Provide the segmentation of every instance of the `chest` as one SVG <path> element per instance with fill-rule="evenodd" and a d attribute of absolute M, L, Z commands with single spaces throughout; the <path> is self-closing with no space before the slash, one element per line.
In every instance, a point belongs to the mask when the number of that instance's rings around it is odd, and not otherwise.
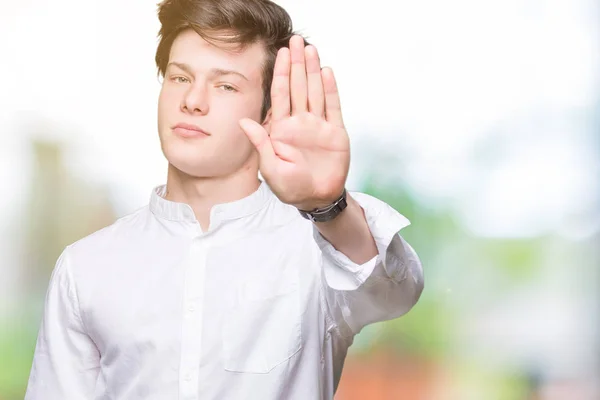
<path fill-rule="evenodd" d="M 302 350 L 309 328 L 319 316 L 320 255 L 313 240 L 297 240 L 294 235 L 286 235 L 285 230 L 268 234 L 246 236 L 225 244 L 217 245 L 208 241 L 193 241 L 173 257 L 173 261 L 153 264 L 147 253 L 143 258 L 144 268 L 137 265 L 119 265 L 120 270 L 137 272 L 113 273 L 113 280 L 100 280 L 85 310 L 86 324 L 101 353 L 114 361 L 137 359 L 147 362 L 162 362 L 177 369 L 182 352 L 199 365 L 206 359 L 212 360 L 215 368 L 233 372 L 267 373 L 283 365 Z"/>

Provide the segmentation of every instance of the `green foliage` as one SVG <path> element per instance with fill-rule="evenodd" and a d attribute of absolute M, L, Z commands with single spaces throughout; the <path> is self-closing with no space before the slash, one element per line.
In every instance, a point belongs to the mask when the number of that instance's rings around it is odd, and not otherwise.
<path fill-rule="evenodd" d="M 23 399 L 25 392 L 30 370 L 37 335 L 37 331 L 34 327 L 3 323 L 8 329 L 0 331 L 0 399 L 5 400 L 10 400 Z"/>
<path fill-rule="evenodd" d="M 493 269 L 500 270 L 511 283 L 523 283 L 535 278 L 544 262 L 544 251 L 548 243 L 544 238 L 534 238 L 532 239 L 480 239 L 474 249 L 478 257 L 486 260 L 492 264 Z"/>
<path fill-rule="evenodd" d="M 401 234 L 416 250 L 423 264 L 427 266 L 429 272 L 432 272 L 441 264 L 435 261 L 441 249 L 451 241 L 464 235 L 452 212 L 448 210 L 430 206 L 411 191 L 409 187 L 400 183 L 396 184 L 370 175 L 363 186 L 362 191 L 375 197 L 387 203 L 411 221 L 411 226 L 402 230 Z"/>
<path fill-rule="evenodd" d="M 442 356 L 451 349 L 456 330 L 454 325 L 459 318 L 461 306 L 452 301 L 450 288 L 467 290 L 465 281 L 457 281 L 463 272 L 475 267 L 479 276 L 494 276 L 502 278 L 493 282 L 494 288 L 508 290 L 516 284 L 527 283 L 536 278 L 543 263 L 544 248 L 548 246 L 548 238 L 520 239 L 501 239 L 474 237 L 460 223 L 455 213 L 448 205 L 433 205 L 417 195 L 400 179 L 378 173 L 375 166 L 372 173 L 367 176 L 361 190 L 386 202 L 410 220 L 412 224 L 400 232 L 416 251 L 422 261 L 425 277 L 425 289 L 417 305 L 406 315 L 398 319 L 381 324 L 375 329 L 361 333 L 357 339 L 363 348 L 386 347 L 404 352 L 416 353 L 426 357 Z"/>
<path fill-rule="evenodd" d="M 409 188 L 401 184 L 395 185 L 370 175 L 363 186 L 362 191 L 386 202 L 410 220 L 412 225 L 400 231 L 402 235 L 417 252 L 424 266 L 425 278 L 425 289 L 419 301 L 409 313 L 398 319 L 385 322 L 380 325 L 376 334 L 367 333 L 369 343 L 366 348 L 387 347 L 404 353 L 408 352 L 429 357 L 441 356 L 451 344 L 449 342 L 449 332 L 452 327 L 452 311 L 446 303 L 443 295 L 434 290 L 428 290 L 428 276 L 435 276 L 437 268 L 444 268 L 439 256 L 441 249 L 451 241 L 463 235 L 450 212 L 429 207 L 419 201 Z"/>

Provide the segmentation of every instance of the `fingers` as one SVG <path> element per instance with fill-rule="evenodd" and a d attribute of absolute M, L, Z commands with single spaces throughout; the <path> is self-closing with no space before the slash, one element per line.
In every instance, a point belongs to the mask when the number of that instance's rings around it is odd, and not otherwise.
<path fill-rule="evenodd" d="M 274 150 L 269 136 L 266 130 L 257 122 L 247 118 L 245 118 L 239 121 L 240 126 L 251 142 L 256 148 L 259 154 L 260 168 L 261 173 L 265 176 L 270 176 L 275 167 L 275 164 L 277 160 L 277 156 Z"/>
<path fill-rule="evenodd" d="M 317 50 L 314 46 L 310 45 L 305 47 L 305 54 L 306 68 L 308 92 L 308 111 L 319 117 L 324 117 L 324 108 L 325 102 L 323 85 L 321 77 L 321 69 L 320 62 Z"/>
<path fill-rule="evenodd" d="M 325 115 L 327 121 L 339 127 L 343 127 L 343 121 L 339 94 L 336 82 L 333 72 L 331 68 L 326 67 L 322 69 L 321 73 L 325 95 Z"/>
<path fill-rule="evenodd" d="M 306 112 L 308 107 L 307 98 L 307 83 L 304 42 L 304 40 L 301 36 L 295 35 L 290 39 L 291 66 L 290 77 L 291 105 L 292 114 Z"/>
<path fill-rule="evenodd" d="M 330 122 L 339 126 L 343 126 L 340 101 L 337 86 L 333 72 L 329 67 L 321 69 L 319 56 L 316 48 L 312 45 L 304 46 L 304 39 L 298 35 L 294 35 L 290 40 L 289 49 L 285 48 L 280 49 L 276 60 L 271 92 L 273 112 L 272 118 L 275 122 L 291 115 L 308 111 L 319 117 L 324 117 Z"/>
<path fill-rule="evenodd" d="M 278 51 L 275 63 L 273 79 L 271 87 L 272 120 L 276 121 L 290 116 L 290 68 L 291 64 L 290 55 L 290 50 L 284 46 Z"/>

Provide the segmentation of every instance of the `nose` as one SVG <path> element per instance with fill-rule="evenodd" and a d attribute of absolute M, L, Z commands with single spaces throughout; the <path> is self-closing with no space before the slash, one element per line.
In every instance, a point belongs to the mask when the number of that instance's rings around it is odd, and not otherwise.
<path fill-rule="evenodd" d="M 181 105 L 181 111 L 188 114 L 193 115 L 205 115 L 208 113 L 209 109 L 207 91 L 205 85 L 190 85 L 189 90 L 185 94 L 182 100 Z"/>

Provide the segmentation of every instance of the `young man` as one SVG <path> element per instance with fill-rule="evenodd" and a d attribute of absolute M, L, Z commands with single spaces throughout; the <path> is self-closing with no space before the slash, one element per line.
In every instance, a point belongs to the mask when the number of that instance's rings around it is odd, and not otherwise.
<path fill-rule="evenodd" d="M 26 400 L 106 399 L 121 400 L 150 399 L 284 399 L 289 400 L 332 399 L 341 375 L 344 359 L 354 337 L 366 324 L 398 317 L 414 306 L 424 286 L 420 260 L 398 233 L 409 222 L 385 203 L 361 193 L 347 193 L 344 189 L 350 161 L 349 139 L 342 118 L 333 70 L 320 67 L 317 50 L 293 33 L 289 15 L 269 0 L 165 0 L 158 8 L 162 26 L 156 60 L 163 80 L 158 109 L 158 127 L 162 148 L 169 164 L 167 183 L 153 190 L 149 205 L 64 249 L 51 278 L 31 372 Z"/>

